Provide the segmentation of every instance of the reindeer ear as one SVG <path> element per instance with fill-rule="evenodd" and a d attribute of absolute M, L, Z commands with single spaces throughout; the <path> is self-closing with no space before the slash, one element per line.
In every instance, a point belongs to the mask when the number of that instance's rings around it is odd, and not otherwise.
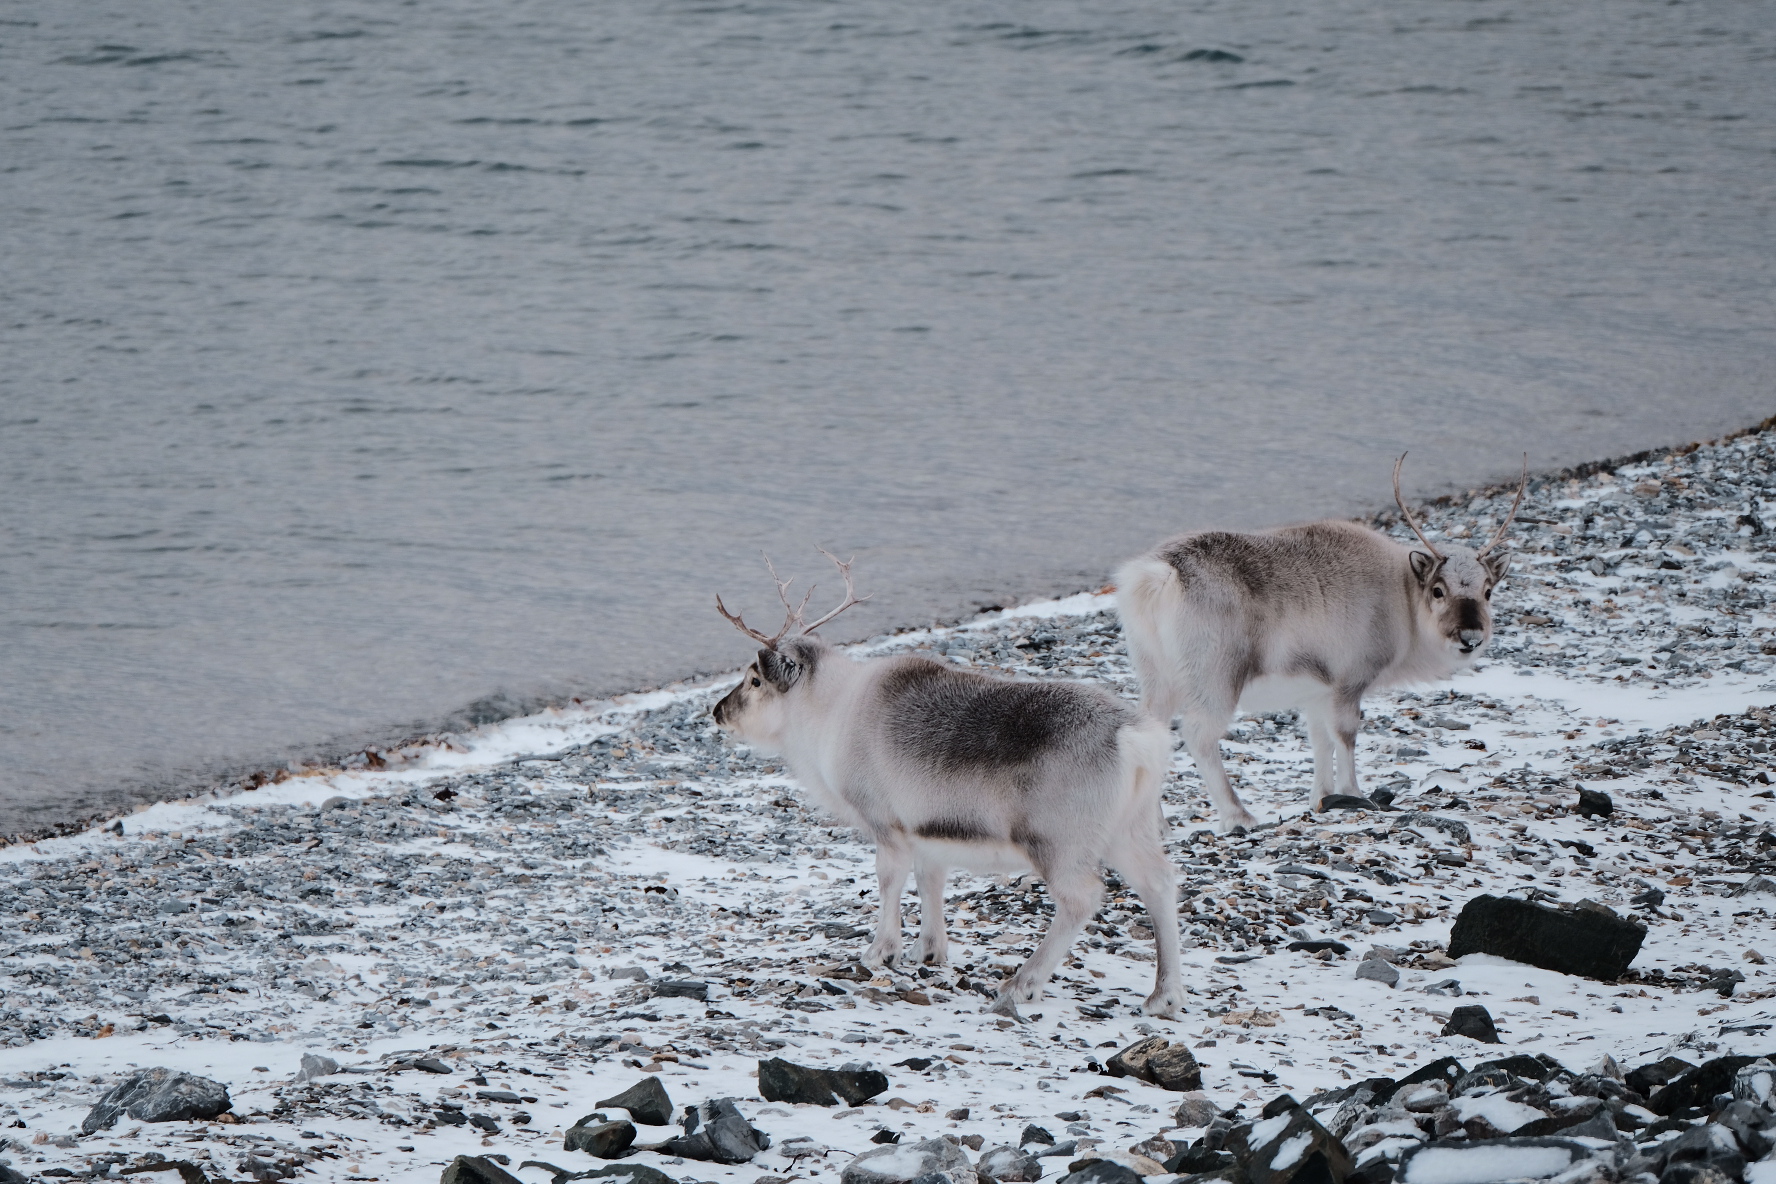
<path fill-rule="evenodd" d="M 1444 560 L 1421 550 L 1409 551 L 1409 560 L 1413 573 L 1421 585 L 1428 585 L 1442 566 Z"/>
<path fill-rule="evenodd" d="M 1496 550 L 1480 557 L 1480 561 L 1488 573 L 1490 582 L 1493 586 L 1502 582 L 1510 566 L 1510 552 L 1503 550 Z"/>
<path fill-rule="evenodd" d="M 786 692 L 795 684 L 802 672 L 802 666 L 790 658 L 774 650 L 762 649 L 758 652 L 757 664 L 762 677 L 780 692 Z"/>

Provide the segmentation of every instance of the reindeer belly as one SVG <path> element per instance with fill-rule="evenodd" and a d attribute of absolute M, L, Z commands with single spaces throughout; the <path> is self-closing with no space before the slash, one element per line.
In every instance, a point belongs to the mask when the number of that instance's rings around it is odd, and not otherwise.
<path fill-rule="evenodd" d="M 1249 681 L 1242 690 L 1238 702 L 1238 710 L 1243 713 L 1271 712 L 1296 709 L 1327 697 L 1331 688 L 1324 682 L 1309 675 L 1264 675 Z"/>
<path fill-rule="evenodd" d="M 914 837 L 911 844 L 916 858 L 921 862 L 951 868 L 961 868 L 980 873 L 1010 873 L 1031 870 L 1032 862 L 1024 851 L 1010 842 L 991 840 L 964 840 Z"/>

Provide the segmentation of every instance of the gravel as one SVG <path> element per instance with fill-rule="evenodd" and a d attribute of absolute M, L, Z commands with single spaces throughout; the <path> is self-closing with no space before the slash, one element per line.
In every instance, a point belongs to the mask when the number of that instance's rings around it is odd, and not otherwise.
<path fill-rule="evenodd" d="M 1298 1099 L 1459 1054 L 1472 1064 L 1501 1050 L 1443 1031 L 1458 996 L 1481 996 L 1507 1051 L 1552 1051 L 1575 1070 L 1610 1053 L 1624 1064 L 1768 1052 L 1776 980 L 1767 964 L 1776 875 L 1772 567 L 1775 439 L 1767 432 L 1531 484 L 1489 654 L 1474 676 L 1373 697 L 1358 742 L 1365 806 L 1305 816 L 1311 761 L 1299 722 L 1288 712 L 1240 719 L 1223 746 L 1243 797 L 1274 826 L 1218 838 L 1195 771 L 1181 751 L 1166 793 L 1192 1000 L 1176 1022 L 1138 1015 L 1153 958 L 1149 918 L 1114 878 L 1100 912 L 1025 1025 L 980 1009 L 1031 948 L 1050 909 L 1039 882 L 959 875 L 948 885 L 952 965 L 879 971 L 856 964 L 874 922 L 873 853 L 858 835 L 808 811 L 784 769 L 723 739 L 707 716 L 725 681 L 564 708 L 421 746 L 141 810 L 110 826 L 0 849 L 0 892 L 13 906 L 0 954 L 0 1155 L 26 1174 L 106 1172 L 160 1156 L 200 1163 L 214 1180 L 270 1171 L 432 1181 L 456 1156 L 506 1155 L 515 1174 L 528 1159 L 586 1171 L 600 1161 L 561 1148 L 566 1129 L 645 1073 L 657 1074 L 679 1110 L 727 1098 L 773 1145 L 738 1167 L 643 1151 L 630 1160 L 684 1180 L 752 1182 L 765 1173 L 831 1176 L 886 1128 L 914 1143 L 948 1134 L 1016 1147 L 1026 1125 L 1044 1125 L 1082 1154 L 1116 1155 L 1175 1126 L 1179 1094 L 1102 1071 L 1111 1052 L 1152 1035 L 1192 1049 L 1207 1104 L 1249 1115 L 1285 1089 Z M 916 651 L 1025 676 L 1091 679 L 1131 697 L 1135 690 L 1108 596 L 1085 594 L 872 642 L 870 653 Z M 1648 928 L 1645 945 L 1618 980 L 1599 983 L 1482 954 L 1449 958 L 1450 924 L 1482 893 L 1556 904 L 1600 903 Z M 223 1082 L 234 1110 L 210 1122 L 133 1123 L 82 1137 L 79 1121 L 106 1090 L 152 1066 Z M 843 1109 L 763 1100 L 756 1064 L 776 1056 L 824 1069 L 886 1073 L 887 1091 Z M 1483 490 L 1426 510 L 1426 530 L 1456 539 L 1498 521 L 1509 494 Z M 1360 966 L 1387 967 L 1397 985 L 1356 977 Z"/>

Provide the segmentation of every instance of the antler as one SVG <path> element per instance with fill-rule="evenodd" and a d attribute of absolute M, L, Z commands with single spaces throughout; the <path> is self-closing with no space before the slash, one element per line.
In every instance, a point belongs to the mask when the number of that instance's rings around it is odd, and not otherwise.
<path fill-rule="evenodd" d="M 1506 531 L 1515 517 L 1523 499 L 1527 484 L 1527 453 L 1524 453 L 1523 472 L 1519 488 L 1506 518 L 1490 541 L 1476 553 L 1476 557 L 1484 556 L 1503 539 Z"/>
<path fill-rule="evenodd" d="M 802 632 L 808 634 L 813 632 L 851 607 L 870 599 L 869 595 L 861 598 L 856 596 L 850 570 L 852 560 L 840 561 L 824 548 L 820 548 L 822 554 L 834 563 L 846 585 L 846 597 L 843 603 L 826 614 L 812 624 L 803 627 Z"/>
<path fill-rule="evenodd" d="M 718 593 L 716 599 L 717 611 L 739 630 L 767 648 L 774 650 L 777 644 L 795 626 L 801 623 L 803 612 L 814 590 L 812 585 L 799 606 L 792 606 L 788 600 L 787 591 L 789 584 L 793 583 L 794 575 L 787 581 L 778 577 L 772 562 L 766 554 L 765 561 L 777 586 L 778 594 L 786 609 L 786 620 L 776 635 L 768 637 L 746 625 L 741 616 L 727 612 Z"/>
<path fill-rule="evenodd" d="M 1403 452 L 1401 456 L 1396 462 L 1393 473 L 1393 486 L 1396 502 L 1404 519 L 1431 554 L 1440 559 L 1445 557 L 1428 539 L 1404 503 L 1400 487 L 1400 476 L 1404 460 L 1408 454 Z"/>

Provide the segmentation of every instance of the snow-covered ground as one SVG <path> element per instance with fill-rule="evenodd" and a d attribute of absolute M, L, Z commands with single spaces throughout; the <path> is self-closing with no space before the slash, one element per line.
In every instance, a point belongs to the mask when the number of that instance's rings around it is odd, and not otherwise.
<path fill-rule="evenodd" d="M 501 1154 L 529 1182 L 601 1162 L 560 1148 L 564 1128 L 647 1073 L 658 1073 L 676 1106 L 730 1096 L 776 1146 L 738 1168 L 636 1155 L 682 1182 L 831 1177 L 881 1129 L 1014 1142 L 1026 1123 L 1119 1151 L 1170 1127 L 1178 1095 L 1097 1069 L 1113 1050 L 1151 1032 L 1193 1045 L 1209 1097 L 1224 1108 L 1405 1071 L 1447 1054 L 1471 1063 L 1516 1050 L 1547 1053 L 1570 1067 L 1776 1050 L 1776 894 L 1738 891 L 1757 873 L 1776 876 L 1775 623 L 1765 591 L 1776 570 L 1762 514 L 1776 492 L 1769 432 L 1535 488 L 1525 503 L 1493 648 L 1472 676 L 1373 697 L 1358 749 L 1366 790 L 1391 790 L 1394 810 L 1304 815 L 1311 760 L 1288 715 L 1241 720 L 1225 745 L 1243 796 L 1278 826 L 1217 838 L 1187 755 L 1167 793 L 1193 1001 L 1177 1021 L 1138 1015 L 1153 976 L 1149 919 L 1114 883 L 1098 920 L 1023 1024 L 981 1011 L 994 984 L 1029 952 L 1047 917 L 1040 883 L 958 875 L 949 884 L 951 966 L 875 973 L 856 965 L 876 905 L 870 848 L 805 811 L 784 771 L 725 742 L 707 718 L 725 680 L 575 707 L 223 796 L 153 806 L 91 832 L 0 850 L 0 1136 L 17 1170 L 91 1175 L 154 1153 L 201 1163 L 214 1179 L 308 1167 L 326 1178 L 431 1181 L 455 1154 Z M 1444 956 L 1452 918 L 1478 893 L 1598 901 L 1649 924 L 1646 945 L 1621 983 L 1585 981 L 1483 955 Z M 869 652 L 915 649 L 1031 676 L 1093 678 L 1134 693 L 1108 595 L 1092 593 L 876 641 Z M 226 1082 L 238 1121 L 118 1126 L 78 1138 L 82 1116 L 121 1074 L 158 1064 Z M 758 1100 L 755 1062 L 772 1054 L 819 1067 L 866 1061 L 886 1071 L 891 1089 L 867 1105 L 837 1111 Z M 1429 509 L 1427 528 L 1455 538 L 1498 522 L 1507 494 Z M 1438 1035 L 1451 1008 L 1474 1001 L 1490 1009 L 1505 1047 Z M 1353 974 L 1372 946 L 1402 971 L 1395 988 Z M 305 1051 L 334 1057 L 346 1071 L 301 1084 L 292 1080 Z M 1612 795 L 1610 818 L 1575 813 L 1579 785 Z M 707 1001 L 654 994 L 659 979 L 707 983 Z M 1343 941 L 1348 956 L 1288 951 L 1302 937 Z M 438 1057 L 451 1074 L 402 1067 L 416 1056 Z"/>

